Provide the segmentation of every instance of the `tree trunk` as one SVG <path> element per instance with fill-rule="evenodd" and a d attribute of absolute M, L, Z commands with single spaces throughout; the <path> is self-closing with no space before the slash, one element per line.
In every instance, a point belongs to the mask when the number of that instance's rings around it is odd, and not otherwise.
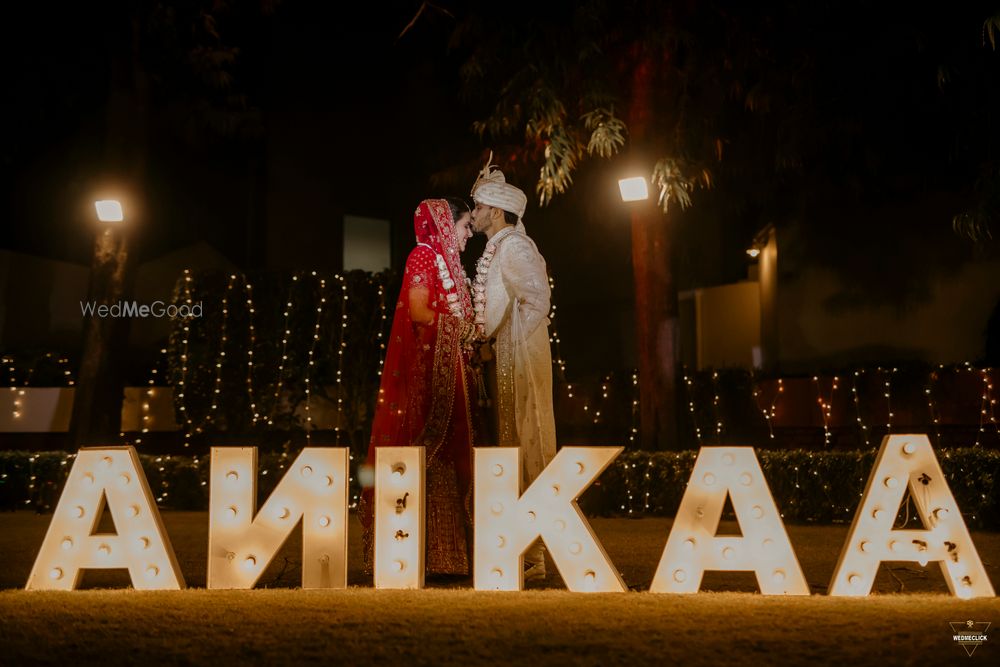
<path fill-rule="evenodd" d="M 111 91 L 108 103 L 105 172 L 113 186 L 106 193 L 122 200 L 125 220 L 117 223 L 100 223 L 104 226 L 97 234 L 88 290 L 88 301 L 110 305 L 131 299 L 136 264 L 134 253 L 130 253 L 132 229 L 142 217 L 147 153 L 148 81 L 139 61 L 139 45 L 141 26 L 137 16 L 130 16 L 120 28 L 122 38 L 111 60 Z M 100 317 L 93 315 L 84 320 L 82 352 L 72 411 L 70 433 L 76 447 L 119 442 L 126 356 L 131 321 L 126 317 Z"/>
<path fill-rule="evenodd" d="M 646 449 L 679 449 L 677 372 L 680 357 L 679 350 L 678 302 L 673 270 L 671 231 L 668 220 L 655 208 L 656 193 L 650 193 L 652 201 L 634 203 L 631 217 L 640 403 L 640 445 Z M 647 125 L 652 113 L 650 98 L 652 63 L 645 57 L 639 59 L 633 71 L 631 108 L 629 122 L 631 162 L 642 169 L 647 179 L 652 169 L 648 147 L 644 145 Z"/>
<path fill-rule="evenodd" d="M 128 319 L 123 317 L 99 317 L 95 314 L 88 317 L 84 322 L 83 352 L 74 396 L 71 429 L 76 447 L 91 445 L 117 444 L 120 430 L 124 379 L 121 355 L 128 339 Z M 128 296 L 127 277 L 129 270 L 128 236 L 124 229 L 109 227 L 97 234 L 87 297 L 89 302 L 108 305 L 117 304 Z"/>

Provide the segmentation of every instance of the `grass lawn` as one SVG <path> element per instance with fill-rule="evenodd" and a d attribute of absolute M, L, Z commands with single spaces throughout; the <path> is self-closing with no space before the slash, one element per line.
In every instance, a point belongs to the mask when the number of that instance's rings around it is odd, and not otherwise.
<path fill-rule="evenodd" d="M 375 591 L 360 571 L 360 528 L 352 522 L 349 589 L 340 591 L 297 591 L 300 540 L 293 536 L 261 580 L 263 588 L 253 591 L 205 591 L 207 514 L 166 512 L 163 517 L 188 585 L 196 590 L 161 592 L 105 589 L 129 585 L 124 571 L 88 571 L 82 579 L 85 590 L 69 594 L 0 590 L 0 664 L 104 662 L 206 663 L 331 661 L 335 664 L 399 663 L 650 664 L 718 665 L 810 664 L 847 661 L 854 664 L 998 664 L 1000 632 L 978 648 L 971 658 L 953 641 L 949 622 L 970 620 L 1000 623 L 1000 602 L 996 599 L 962 601 L 950 597 L 937 564 L 883 564 L 875 595 L 865 599 L 833 599 L 823 595 L 847 532 L 847 526 L 788 526 L 790 537 L 815 596 L 805 599 L 761 597 L 751 573 L 707 573 L 702 595 L 684 596 L 637 593 L 591 595 L 566 593 L 553 566 L 548 578 L 522 593 L 490 593 L 470 591 L 468 582 L 433 584 L 425 591 Z M 628 584 L 638 590 L 648 589 L 671 523 L 668 519 L 593 519 L 592 525 Z M 24 586 L 50 517 L 20 512 L 0 515 L 0 589 Z M 994 586 L 1000 585 L 1000 533 L 972 534 Z"/>

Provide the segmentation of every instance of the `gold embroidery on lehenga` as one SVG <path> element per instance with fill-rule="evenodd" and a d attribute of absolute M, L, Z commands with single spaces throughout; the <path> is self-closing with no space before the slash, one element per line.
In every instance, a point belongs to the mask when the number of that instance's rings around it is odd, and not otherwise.
<path fill-rule="evenodd" d="M 427 473 L 426 516 L 426 572 L 438 574 L 469 575 L 469 566 L 466 526 L 458 484 L 456 471 L 451 464 L 440 461 L 436 461 L 428 466 Z"/>
<path fill-rule="evenodd" d="M 455 398 L 455 376 L 456 368 L 459 363 L 461 322 L 452 317 L 441 315 L 438 319 L 438 328 L 432 369 L 430 405 L 423 430 L 418 437 L 416 443 L 427 447 L 427 457 L 428 467 L 434 461 L 447 434 Z"/>
<path fill-rule="evenodd" d="M 511 311 L 509 310 L 497 330 L 497 337 L 495 346 L 498 395 L 497 399 L 498 439 L 498 444 L 505 447 L 518 446 L 518 439 L 515 421 L 515 408 L 514 347 L 512 337 L 512 329 L 510 325 Z"/>

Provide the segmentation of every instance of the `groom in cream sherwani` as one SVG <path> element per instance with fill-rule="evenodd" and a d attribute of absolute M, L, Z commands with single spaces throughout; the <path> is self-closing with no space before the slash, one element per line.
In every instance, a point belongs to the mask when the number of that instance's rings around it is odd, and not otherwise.
<path fill-rule="evenodd" d="M 548 329 L 550 304 L 550 289 L 544 261 L 534 242 L 526 233 L 522 219 L 527 200 L 523 191 L 505 181 L 503 173 L 488 162 L 471 190 L 475 208 L 472 213 L 472 229 L 487 236 L 486 248 L 478 263 L 473 288 L 476 323 L 480 337 L 490 342 L 496 362 L 496 398 L 494 402 L 498 445 L 517 446 L 521 449 L 523 489 L 535 479 L 556 454 L 556 442 L 552 390 L 552 364 Z M 525 581 L 545 577 L 544 551 L 540 539 L 525 554 Z"/>

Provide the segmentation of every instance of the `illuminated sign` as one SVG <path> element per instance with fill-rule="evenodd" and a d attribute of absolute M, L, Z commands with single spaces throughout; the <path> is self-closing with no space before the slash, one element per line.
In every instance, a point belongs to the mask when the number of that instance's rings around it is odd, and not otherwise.
<path fill-rule="evenodd" d="M 425 548 L 425 447 L 378 447 L 376 451 L 375 478 L 375 534 L 374 583 L 376 588 L 417 589 L 423 587 Z"/>
<path fill-rule="evenodd" d="M 523 494 L 518 493 L 521 476 L 520 450 L 516 448 L 475 448 L 475 524 L 474 585 L 477 590 L 521 590 L 523 586 L 522 555 L 537 538 L 541 537 L 568 588 L 573 591 L 602 592 L 619 592 L 628 590 L 575 501 L 590 484 L 622 451 L 622 447 L 563 447 Z"/>
<path fill-rule="evenodd" d="M 258 513 L 256 509 L 257 448 L 213 447 L 210 474 L 208 588 L 251 589 L 294 529 L 303 526 L 302 588 L 346 588 L 349 461 L 347 448 L 304 448 Z M 474 502 L 475 526 L 474 585 L 477 590 L 522 590 L 524 552 L 540 538 L 570 591 L 625 592 L 625 584 L 575 501 L 623 450 L 619 447 L 566 447 L 562 448 L 542 473 L 522 493 L 520 449 L 490 447 L 474 449 Z M 830 585 L 829 595 L 868 596 L 882 561 L 938 562 L 953 595 L 965 598 L 996 596 L 929 441 L 925 435 L 895 435 L 885 437 Z M 754 451 L 751 447 L 704 447 L 700 450 L 651 586 L 651 592 L 695 593 L 706 570 L 753 570 L 763 595 L 806 595 L 810 592 Z M 84 569 L 126 568 L 136 589 L 179 589 L 185 582 L 133 447 L 81 448 L 73 464 L 26 586 L 30 589 L 74 590 Z M 425 541 L 425 452 L 423 447 L 378 447 L 375 470 L 375 585 L 379 588 L 422 588 L 424 579 Z M 899 529 L 892 527 L 908 491 L 925 529 Z M 731 500 L 742 535 L 717 535 L 726 498 Z M 118 532 L 95 535 L 105 504 Z"/>
<path fill-rule="evenodd" d="M 345 588 L 347 576 L 347 538 L 348 452 L 347 448 L 304 448 L 291 465 L 260 511 L 255 514 L 257 470 L 257 448 L 220 447 L 211 449 L 209 524 L 208 588 L 252 588 L 294 528 L 302 521 L 302 588 Z"/>
<path fill-rule="evenodd" d="M 829 587 L 829 594 L 835 596 L 864 596 L 870 593 L 879 566 L 883 561 L 939 562 L 942 573 L 953 595 L 963 598 L 996 596 L 927 435 L 893 435 L 884 438 Z M 893 529 L 894 523 L 907 490 L 916 507 L 918 517 L 924 526 L 922 530 Z"/>
<path fill-rule="evenodd" d="M 76 456 L 26 586 L 30 590 L 72 590 L 78 586 L 83 569 L 127 569 L 134 587 L 141 590 L 184 588 L 184 580 L 134 447 L 82 448 Z M 118 533 L 112 534 L 94 534 L 106 504 Z"/>
<path fill-rule="evenodd" d="M 754 451 L 751 447 L 704 447 L 700 450 L 651 587 L 651 592 L 697 593 L 705 570 L 754 571 L 761 593 L 769 595 L 809 595 L 809 589 Z M 716 536 L 726 497 L 731 498 L 742 536 Z"/>

